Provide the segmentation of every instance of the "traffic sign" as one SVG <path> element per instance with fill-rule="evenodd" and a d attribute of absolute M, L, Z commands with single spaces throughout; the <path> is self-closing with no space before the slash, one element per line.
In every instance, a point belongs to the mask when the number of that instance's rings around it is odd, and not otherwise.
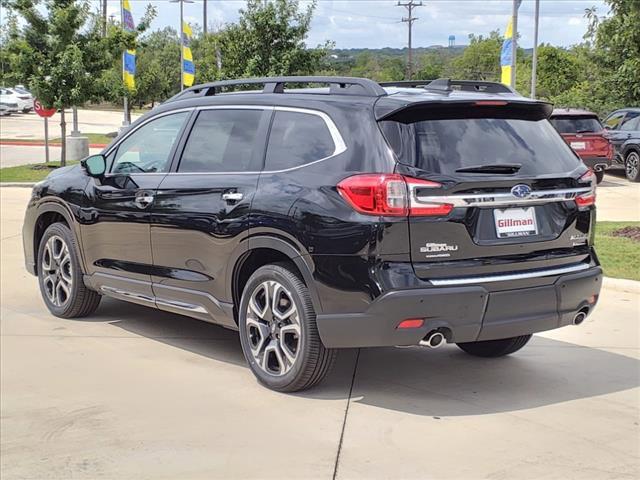
<path fill-rule="evenodd" d="M 56 109 L 54 108 L 47 109 L 43 107 L 39 100 L 35 99 L 37 100 L 34 100 L 34 109 L 37 114 L 41 117 L 46 118 L 48 118 L 52 116 L 56 113 Z"/>

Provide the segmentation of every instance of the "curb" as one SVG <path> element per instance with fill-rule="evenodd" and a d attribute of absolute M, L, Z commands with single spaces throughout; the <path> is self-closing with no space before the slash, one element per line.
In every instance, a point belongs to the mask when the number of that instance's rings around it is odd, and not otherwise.
<path fill-rule="evenodd" d="M 640 281 L 637 281 L 626 279 L 613 278 L 609 277 L 604 277 L 603 283 L 603 287 L 608 288 L 619 291 L 640 295 Z"/>
<path fill-rule="evenodd" d="M 5 187 L 13 187 L 15 188 L 19 187 L 28 188 L 33 188 L 36 182 L 0 182 L 0 188 Z"/>
<path fill-rule="evenodd" d="M 36 147 L 41 146 L 45 146 L 44 142 L 8 141 L 0 141 L 0 145 L 9 146 L 31 146 Z M 89 148 L 105 148 L 108 144 L 99 144 L 93 143 L 95 144 L 89 144 Z M 49 143 L 49 147 L 61 147 L 62 143 Z"/>

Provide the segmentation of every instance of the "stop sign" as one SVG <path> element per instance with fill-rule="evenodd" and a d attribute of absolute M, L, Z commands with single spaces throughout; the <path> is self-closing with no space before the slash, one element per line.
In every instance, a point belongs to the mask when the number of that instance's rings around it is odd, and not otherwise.
<path fill-rule="evenodd" d="M 56 113 L 56 109 L 55 108 L 47 109 L 43 107 L 39 100 L 35 99 L 37 100 L 34 100 L 34 109 L 37 114 L 41 117 L 48 118 L 52 116 Z"/>

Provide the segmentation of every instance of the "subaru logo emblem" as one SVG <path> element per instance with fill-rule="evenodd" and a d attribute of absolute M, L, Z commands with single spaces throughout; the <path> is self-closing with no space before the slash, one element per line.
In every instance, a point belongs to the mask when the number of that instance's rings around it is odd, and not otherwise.
<path fill-rule="evenodd" d="M 524 198 L 529 197 L 531 193 L 531 188 L 527 185 L 523 184 L 519 184 L 514 186 L 511 190 L 511 194 L 516 197 L 519 198 Z"/>

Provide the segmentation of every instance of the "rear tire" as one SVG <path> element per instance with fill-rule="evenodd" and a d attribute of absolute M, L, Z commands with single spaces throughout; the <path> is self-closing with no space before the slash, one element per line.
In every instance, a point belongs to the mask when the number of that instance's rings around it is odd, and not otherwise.
<path fill-rule="evenodd" d="M 37 259 L 38 277 L 41 294 L 48 309 L 53 315 L 63 318 L 76 318 L 88 316 L 96 310 L 100 302 L 101 296 L 96 292 L 87 288 L 84 284 L 77 248 L 73 234 L 65 223 L 54 223 L 46 229 L 40 242 Z"/>
<path fill-rule="evenodd" d="M 254 272 L 245 286 L 239 308 L 239 326 L 242 349 L 250 368 L 260 383 L 273 390 L 281 392 L 293 392 L 307 389 L 321 382 L 330 370 L 335 360 L 337 350 L 326 348 L 321 342 L 316 323 L 316 316 L 307 287 L 287 263 L 265 265 Z"/>
<path fill-rule="evenodd" d="M 627 155 L 625 161 L 625 172 L 627 179 L 633 182 L 640 182 L 640 154 L 632 149 Z"/>
<path fill-rule="evenodd" d="M 533 335 L 525 335 L 523 336 L 514 337 L 503 339 L 462 343 L 458 343 L 457 346 L 467 353 L 474 356 L 495 358 L 511 354 L 519 350 L 525 346 Z"/>
<path fill-rule="evenodd" d="M 605 173 L 604 170 L 600 170 L 598 171 L 594 171 L 594 173 L 596 177 L 597 184 L 599 184 L 603 181 Z"/>

